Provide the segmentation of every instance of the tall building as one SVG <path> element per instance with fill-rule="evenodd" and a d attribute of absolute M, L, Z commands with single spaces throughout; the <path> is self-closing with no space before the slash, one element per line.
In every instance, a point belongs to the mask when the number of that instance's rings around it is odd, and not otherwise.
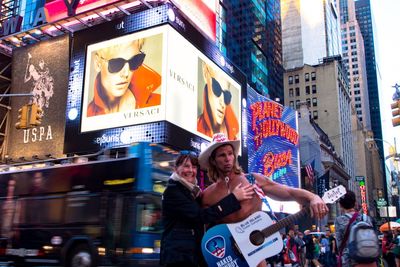
<path fill-rule="evenodd" d="M 336 7 L 336 2 L 332 0 L 311 1 L 303 0 L 282 0 L 282 24 L 283 64 L 285 71 L 284 80 L 285 104 L 297 109 L 299 103 L 305 101 L 310 107 L 310 115 L 318 124 L 331 140 L 339 157 L 343 160 L 345 170 L 351 179 L 355 176 L 351 131 L 351 111 L 352 111 L 347 72 L 342 62 L 341 55 L 340 15 Z"/>
<path fill-rule="evenodd" d="M 359 0 L 355 2 L 355 7 L 356 17 L 363 37 L 364 43 L 365 56 L 368 86 L 369 103 L 371 124 L 371 128 L 373 132 L 374 138 L 378 139 L 382 139 L 382 127 L 380 113 L 380 108 L 378 87 L 376 63 L 375 58 L 374 42 L 373 19 L 372 15 L 371 8 L 370 0 Z M 377 144 L 381 155 L 384 155 L 383 145 L 382 141 L 377 140 Z"/>
<path fill-rule="evenodd" d="M 371 128 L 369 105 L 368 90 L 366 67 L 365 60 L 364 45 L 362 35 L 359 26 L 357 22 L 355 13 L 354 0 L 341 0 L 340 3 L 341 25 L 342 33 L 342 48 L 343 62 L 347 68 L 347 73 L 350 84 L 350 93 L 353 104 L 356 110 L 356 115 L 366 129 L 370 130 Z"/>
<path fill-rule="evenodd" d="M 333 1 L 282 0 L 281 4 L 282 28 L 283 64 L 285 70 L 301 67 L 305 64 L 312 65 L 318 64 L 326 57 L 336 56 L 341 54 L 340 30 L 340 23 L 338 17 L 338 12 Z"/>
<path fill-rule="evenodd" d="M 349 84 L 346 72 L 339 57 L 325 58 L 323 62 L 314 66 L 308 65 L 298 68 L 285 71 L 284 77 L 285 105 L 298 109 L 301 102 L 306 102 L 310 108 L 310 116 L 328 136 L 332 143 L 337 154 L 343 161 L 345 170 L 351 179 L 355 176 L 353 150 L 351 120 L 351 101 L 349 91 Z"/>
<path fill-rule="evenodd" d="M 224 52 L 226 47 L 226 54 L 247 76 L 249 84 L 261 94 L 275 100 L 276 98 L 283 99 L 283 79 L 282 56 L 280 7 L 280 0 L 258 0 L 254 1 L 236 0 L 227 0 L 220 3 L 217 31 L 220 50 Z"/>

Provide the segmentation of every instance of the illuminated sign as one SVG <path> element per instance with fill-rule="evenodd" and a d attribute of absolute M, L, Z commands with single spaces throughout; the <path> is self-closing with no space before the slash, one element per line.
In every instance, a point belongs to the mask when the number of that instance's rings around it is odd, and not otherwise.
<path fill-rule="evenodd" d="M 259 94 L 254 89 L 248 89 L 247 113 L 248 129 L 247 139 L 249 160 L 249 172 L 253 172 L 260 173 L 279 183 L 296 188 L 300 187 L 299 162 L 299 156 L 298 145 L 299 139 L 296 112 L 289 108 L 281 105 Z M 293 202 L 289 205 L 270 200 L 273 211 L 293 213 L 300 208 Z"/>
<path fill-rule="evenodd" d="M 81 131 L 85 132 L 116 127 L 166 120 L 186 130 L 209 140 L 216 131 L 214 127 L 219 127 L 219 131 L 227 132 L 229 139 L 241 139 L 241 130 L 239 122 L 241 86 L 170 26 L 159 27 L 94 44 L 88 46 L 87 51 L 83 102 Z M 130 71 L 130 64 L 135 64 L 136 57 L 145 57 L 140 65 L 135 66 L 135 70 Z"/>
<path fill-rule="evenodd" d="M 68 92 L 65 152 L 77 152 L 85 147 L 100 148 L 124 145 L 139 141 L 162 142 L 198 148 L 205 142 L 210 140 L 215 132 L 226 132 L 229 139 L 242 139 L 241 108 L 241 100 L 245 92 L 245 76 L 220 54 L 215 45 L 209 42 L 175 10 L 169 5 L 157 7 L 157 11 L 148 10 L 125 17 L 120 20 L 102 24 L 74 34 L 74 43 L 70 66 L 71 70 Z M 172 18 L 174 20 L 164 24 Z M 173 17 L 170 12 L 175 12 Z"/>
<path fill-rule="evenodd" d="M 216 14 L 215 10 L 216 10 L 217 1 L 213 0 L 169 0 L 176 6 L 186 15 L 187 19 L 191 20 L 194 24 L 196 28 L 205 33 L 207 37 L 214 41 L 216 40 Z"/>
<path fill-rule="evenodd" d="M 33 96 L 20 98 L 14 98 L 11 104 L 12 110 L 12 126 L 18 121 L 18 109 L 25 104 L 35 104 L 42 109 L 44 113 L 41 124 L 35 127 L 29 129 L 18 130 L 13 127 L 10 128 L 10 136 L 12 136 L 8 145 L 8 154 L 10 158 L 15 158 L 24 157 L 29 161 L 34 156 L 38 158 L 44 158 L 49 154 L 53 157 L 63 157 L 63 147 L 65 120 L 65 108 L 66 104 L 69 64 L 69 36 L 66 35 L 14 50 L 12 61 L 12 93 L 29 93 Z"/>
<path fill-rule="evenodd" d="M 356 176 L 356 181 L 358 181 L 360 190 L 361 199 L 361 203 L 362 209 L 364 213 L 364 214 L 368 214 L 367 196 L 366 190 L 365 177 L 363 176 Z"/>

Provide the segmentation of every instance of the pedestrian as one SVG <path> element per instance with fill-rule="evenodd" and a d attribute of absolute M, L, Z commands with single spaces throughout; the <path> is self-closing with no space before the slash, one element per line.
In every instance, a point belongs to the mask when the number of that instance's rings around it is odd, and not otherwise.
<path fill-rule="evenodd" d="M 206 148 L 202 150 L 199 156 L 199 161 L 202 168 L 208 170 L 208 176 L 214 183 L 204 190 L 203 207 L 210 207 L 227 195 L 239 184 L 247 185 L 249 182 L 237 162 L 240 145 L 240 140 L 229 140 L 223 133 L 218 133 L 213 136 L 213 141 Z M 323 218 L 329 210 L 320 197 L 306 190 L 285 186 L 272 181 L 271 177 L 267 177 L 260 174 L 252 173 L 251 174 L 255 181 L 255 186 L 266 195 L 280 201 L 285 201 L 294 200 L 305 205 L 309 205 L 312 215 L 317 218 Z M 262 204 L 262 200 L 259 195 L 254 195 L 253 198 L 241 202 L 242 209 L 223 218 L 219 223 L 235 223 L 243 220 L 255 212 L 261 211 Z M 262 261 L 258 266 L 266 266 L 266 262 Z"/>
<path fill-rule="evenodd" d="M 175 161 L 175 171 L 171 176 L 162 198 L 162 218 L 164 229 L 161 240 L 160 264 L 170 267 L 191 267 L 206 266 L 202 257 L 200 244 L 204 232 L 205 224 L 213 222 L 240 209 L 241 207 L 240 201 L 251 199 L 254 192 L 252 185 L 244 185 L 238 184 L 233 188 L 231 193 L 226 196 L 217 203 L 203 210 L 200 204 L 201 191 L 197 184 L 196 178 L 198 167 L 198 159 L 194 152 L 182 151 Z"/>
<path fill-rule="evenodd" d="M 335 230 L 338 249 L 339 259 L 339 266 L 346 267 L 354 266 L 363 267 L 376 267 L 376 262 L 369 263 L 365 264 L 361 264 L 354 261 L 350 259 L 348 244 L 349 242 L 349 234 L 351 229 L 357 222 L 361 221 L 365 221 L 371 225 L 372 225 L 371 220 L 369 216 L 358 213 L 355 209 L 356 201 L 356 197 L 353 191 L 347 190 L 346 194 L 340 198 L 339 203 L 343 211 L 343 215 L 339 216 L 335 219 Z M 350 220 L 354 220 L 354 222 L 350 224 Z"/>
<path fill-rule="evenodd" d="M 315 244 L 313 235 L 310 232 L 310 230 L 306 230 L 305 232 L 304 230 L 304 239 L 303 239 L 305 243 L 306 253 L 305 258 L 306 258 L 305 262 L 305 266 L 307 267 L 311 266 L 311 262 L 315 267 L 319 267 L 322 266 L 318 260 L 318 259 L 316 256 L 316 246 Z"/>

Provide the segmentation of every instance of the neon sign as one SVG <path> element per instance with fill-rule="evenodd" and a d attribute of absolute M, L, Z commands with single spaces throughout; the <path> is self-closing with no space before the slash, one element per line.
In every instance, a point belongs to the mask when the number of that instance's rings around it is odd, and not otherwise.
<path fill-rule="evenodd" d="M 363 209 L 364 214 L 368 214 L 367 198 L 366 189 L 365 180 L 364 176 L 356 176 L 356 180 L 359 184 L 360 189 L 361 201 L 362 211 Z"/>
<path fill-rule="evenodd" d="M 275 181 L 290 186 L 299 187 L 298 162 L 298 148 L 299 136 L 297 130 L 297 119 L 296 112 L 291 109 L 258 94 L 253 89 L 248 89 L 248 116 L 247 120 L 249 125 L 247 138 L 249 150 L 249 171 L 261 173 L 273 179 Z"/>

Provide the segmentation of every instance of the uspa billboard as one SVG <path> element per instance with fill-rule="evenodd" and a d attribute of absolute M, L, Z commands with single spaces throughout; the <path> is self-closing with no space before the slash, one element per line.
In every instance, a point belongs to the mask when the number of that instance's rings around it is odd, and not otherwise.
<path fill-rule="evenodd" d="M 64 138 L 65 112 L 67 93 L 69 62 L 69 49 L 70 39 L 67 35 L 50 40 L 41 42 L 37 44 L 17 49 L 13 52 L 12 61 L 12 86 L 11 93 L 16 94 L 32 94 L 32 96 L 14 97 L 11 100 L 11 125 L 9 134 L 7 155 L 15 160 L 20 161 L 18 158 L 23 157 L 27 160 L 32 160 L 32 156 L 37 156 L 41 158 L 50 154 L 54 157 L 61 157 L 63 153 Z M 41 125 L 27 129 L 21 129 L 17 130 L 14 126 L 17 121 L 18 111 L 24 104 L 36 104 L 44 111 Z"/>
<path fill-rule="evenodd" d="M 86 31 L 75 33 L 72 53 L 66 124 L 65 153 L 72 153 L 97 150 L 101 148 L 123 145 L 136 141 L 147 141 L 165 143 L 182 148 L 200 148 L 201 143 L 210 141 L 213 133 L 224 132 L 232 139 L 241 139 L 241 100 L 246 94 L 244 75 L 219 53 L 215 47 L 211 44 L 168 4 L 157 8 L 132 15 L 121 20 L 98 26 Z"/>
<path fill-rule="evenodd" d="M 278 103 L 258 94 L 255 90 L 248 88 L 247 115 L 248 124 L 247 135 L 249 162 L 249 172 L 261 173 L 275 182 L 288 186 L 298 188 L 300 187 L 300 172 L 298 142 L 299 142 L 297 112 L 288 107 L 283 106 Z M 294 202 L 280 202 L 269 199 L 270 205 L 273 211 L 292 213 L 299 210 L 299 205 Z"/>

